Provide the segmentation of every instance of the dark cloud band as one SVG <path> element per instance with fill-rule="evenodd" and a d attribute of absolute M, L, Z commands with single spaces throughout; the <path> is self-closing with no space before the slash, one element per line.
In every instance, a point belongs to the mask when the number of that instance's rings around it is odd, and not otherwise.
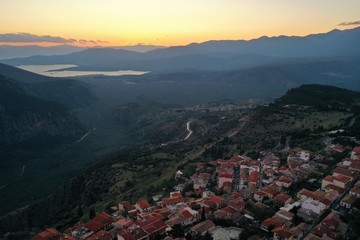
<path fill-rule="evenodd" d="M 23 43 L 33 43 L 46 42 L 51 43 L 72 44 L 76 44 L 78 43 L 83 44 L 92 43 L 90 44 L 106 43 L 105 41 L 95 40 L 89 40 L 81 39 L 81 40 L 70 38 L 65 38 L 57 36 L 45 35 L 38 35 L 27 33 L 9 33 L 5 34 L 0 34 L 0 42 L 4 42 Z"/>
<path fill-rule="evenodd" d="M 347 26 L 360 25 L 360 21 L 355 21 L 351 22 L 343 22 L 337 25 L 342 26 Z"/>

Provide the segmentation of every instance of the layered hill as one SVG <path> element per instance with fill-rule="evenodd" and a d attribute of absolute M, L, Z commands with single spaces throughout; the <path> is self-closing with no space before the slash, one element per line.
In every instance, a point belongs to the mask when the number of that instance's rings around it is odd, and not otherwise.
<path fill-rule="evenodd" d="M 73 64 L 78 65 L 78 70 L 126 70 L 157 71 L 177 71 L 186 69 L 217 70 L 224 70 L 244 68 L 258 66 L 276 62 L 287 62 L 293 60 L 293 58 L 315 58 L 341 56 L 360 56 L 360 27 L 348 30 L 334 30 L 327 33 L 310 35 L 303 37 L 290 36 L 264 37 L 247 41 L 243 40 L 225 41 L 210 41 L 202 43 L 195 43 L 184 46 L 171 47 L 158 49 L 142 53 L 120 49 L 102 48 L 94 48 L 70 54 L 58 56 L 37 56 L 5 60 L 1 61 L 12 65 L 37 64 Z"/>
<path fill-rule="evenodd" d="M 66 79 L 42 76 L 37 74 L 4 64 L 0 64 L 0 74 L 12 80 L 22 84 L 22 86 L 25 92 L 36 97 L 46 100 L 61 103 L 71 108 L 84 107 L 94 102 L 98 99 L 91 90 L 91 86 L 80 81 L 70 79 Z"/>

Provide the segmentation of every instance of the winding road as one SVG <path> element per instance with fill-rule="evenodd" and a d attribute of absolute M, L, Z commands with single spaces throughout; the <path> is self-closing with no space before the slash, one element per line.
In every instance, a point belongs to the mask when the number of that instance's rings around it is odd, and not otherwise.
<path fill-rule="evenodd" d="M 94 128 L 88 132 L 81 137 L 80 139 L 75 142 L 75 143 L 79 143 L 83 141 L 87 136 L 91 134 L 91 132 L 96 130 L 96 128 Z"/>
<path fill-rule="evenodd" d="M 187 123 L 187 127 L 188 135 L 182 140 L 187 140 L 192 134 L 193 132 L 190 128 L 190 123 L 193 121 L 188 121 Z"/>

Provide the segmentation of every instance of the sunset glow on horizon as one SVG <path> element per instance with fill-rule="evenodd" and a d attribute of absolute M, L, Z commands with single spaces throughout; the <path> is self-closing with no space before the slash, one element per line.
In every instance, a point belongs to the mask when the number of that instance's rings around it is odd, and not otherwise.
<path fill-rule="evenodd" d="M 352 28 L 360 26 L 360 0 L 349 0 L 345 2 L 333 0 L 320 0 L 316 1 L 304 0 L 300 1 L 278 0 L 259 0 L 255 1 L 245 0 L 152 0 L 41 0 L 2 0 L 0 4 L 1 9 L 0 20 L 1 24 L 0 33 L 0 44 L 21 45 L 39 45 L 48 46 L 64 44 L 83 46 L 112 46 L 146 44 L 169 46 L 176 45 L 184 45 L 194 42 L 203 42 L 209 40 L 230 40 L 243 39 L 248 40 L 264 36 L 292 35 L 303 36 L 314 33 L 321 33 L 330 31 L 336 28 L 341 29 Z M 25 36 L 16 36 L 16 33 L 30 33 Z M 5 33 L 7 38 L 1 38 Z M 345 22 L 350 24 L 338 25 Z"/>

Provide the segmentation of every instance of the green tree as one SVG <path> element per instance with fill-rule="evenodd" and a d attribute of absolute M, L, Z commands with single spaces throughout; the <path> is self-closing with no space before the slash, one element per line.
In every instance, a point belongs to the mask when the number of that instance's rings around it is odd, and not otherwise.
<path fill-rule="evenodd" d="M 89 213 L 89 219 L 93 219 L 96 215 L 96 213 L 94 208 L 90 208 Z"/>
<path fill-rule="evenodd" d="M 83 215 L 83 210 L 80 204 L 77 209 L 77 214 L 78 218 L 81 218 Z"/>
<path fill-rule="evenodd" d="M 206 219 L 205 212 L 205 208 L 203 205 L 201 216 L 201 221 L 205 221 Z"/>
<path fill-rule="evenodd" d="M 177 224 L 173 226 L 171 232 L 170 230 L 170 234 L 172 235 L 172 237 L 176 238 L 180 238 L 184 237 L 184 230 L 181 224 Z"/>

